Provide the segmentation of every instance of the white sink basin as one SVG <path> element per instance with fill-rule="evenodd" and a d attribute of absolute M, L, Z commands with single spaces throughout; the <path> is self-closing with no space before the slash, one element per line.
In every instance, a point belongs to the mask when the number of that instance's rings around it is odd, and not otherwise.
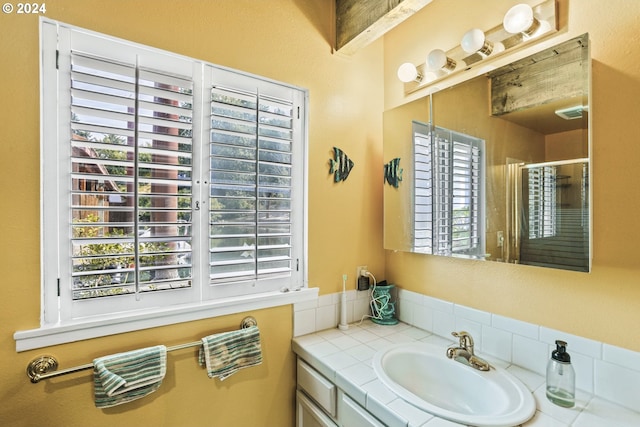
<path fill-rule="evenodd" d="M 511 427 L 525 422 L 533 416 L 536 408 L 532 393 L 516 378 L 504 369 L 492 367 L 490 371 L 483 372 L 446 357 L 446 349 L 425 343 L 410 343 L 397 345 L 380 351 L 374 356 L 373 365 L 375 371 L 381 382 L 406 401 L 419 408 L 437 416 L 459 423 L 476 426 Z"/>

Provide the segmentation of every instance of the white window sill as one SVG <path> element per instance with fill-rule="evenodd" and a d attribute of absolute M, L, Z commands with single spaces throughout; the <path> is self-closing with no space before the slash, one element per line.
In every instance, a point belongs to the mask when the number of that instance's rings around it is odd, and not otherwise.
<path fill-rule="evenodd" d="M 185 322 L 239 313 L 314 300 L 318 297 L 319 288 L 303 288 L 297 291 L 283 292 L 278 291 L 186 305 L 146 311 L 134 314 L 105 316 L 87 321 L 53 325 L 34 329 L 14 332 L 17 353 L 18 352 L 88 339 Z"/>

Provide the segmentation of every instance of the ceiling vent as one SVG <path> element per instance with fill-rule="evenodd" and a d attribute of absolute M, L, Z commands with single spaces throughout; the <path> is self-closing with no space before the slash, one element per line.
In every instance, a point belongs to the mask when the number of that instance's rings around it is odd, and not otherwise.
<path fill-rule="evenodd" d="M 582 118 L 583 114 L 582 113 L 585 108 L 581 105 L 578 105 L 570 107 L 556 110 L 555 114 L 562 118 L 566 120 L 571 120 L 575 119 Z"/>

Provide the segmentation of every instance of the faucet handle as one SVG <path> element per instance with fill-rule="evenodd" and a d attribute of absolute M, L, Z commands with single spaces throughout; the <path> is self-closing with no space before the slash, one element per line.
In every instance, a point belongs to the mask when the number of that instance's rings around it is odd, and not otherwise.
<path fill-rule="evenodd" d="M 456 332 L 455 331 L 451 333 L 453 337 L 459 338 L 459 346 L 463 348 L 470 348 L 472 352 L 474 344 L 472 336 L 467 332 L 466 331 L 462 331 Z"/>

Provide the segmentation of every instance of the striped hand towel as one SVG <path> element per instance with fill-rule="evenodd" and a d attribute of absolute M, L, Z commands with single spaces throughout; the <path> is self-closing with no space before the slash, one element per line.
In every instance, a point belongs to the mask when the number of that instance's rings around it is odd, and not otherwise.
<path fill-rule="evenodd" d="M 101 357 L 94 360 L 94 387 L 95 405 L 99 408 L 106 408 L 129 402 L 143 397 L 153 392 L 159 388 L 166 373 L 166 346 L 160 345 L 142 349 Z"/>
<path fill-rule="evenodd" d="M 199 362 L 201 366 L 206 365 L 207 373 L 210 378 L 218 377 L 220 380 L 224 380 L 236 372 L 240 369 L 262 364 L 262 355 L 259 329 L 256 325 L 251 327 L 239 330 L 212 335 L 202 338 L 202 345 L 199 352 Z"/>

